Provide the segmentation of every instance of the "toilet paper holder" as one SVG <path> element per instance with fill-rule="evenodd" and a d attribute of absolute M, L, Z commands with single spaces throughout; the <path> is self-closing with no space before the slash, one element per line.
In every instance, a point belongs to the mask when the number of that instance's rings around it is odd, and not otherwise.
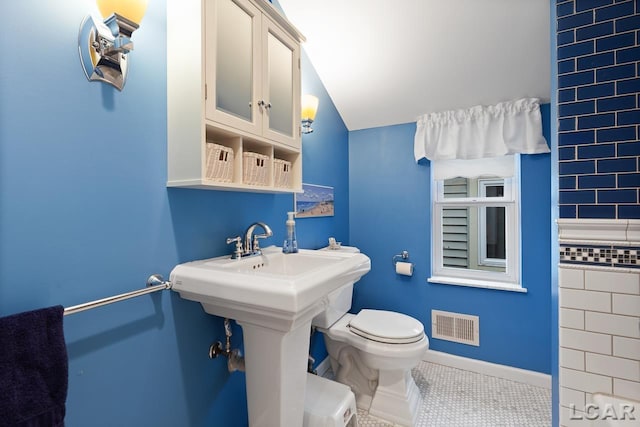
<path fill-rule="evenodd" d="M 392 257 L 392 263 L 394 266 L 395 268 L 396 263 L 402 260 L 406 261 L 407 260 L 409 259 L 409 255 L 408 251 L 404 250 L 399 254 L 397 254 Z"/>

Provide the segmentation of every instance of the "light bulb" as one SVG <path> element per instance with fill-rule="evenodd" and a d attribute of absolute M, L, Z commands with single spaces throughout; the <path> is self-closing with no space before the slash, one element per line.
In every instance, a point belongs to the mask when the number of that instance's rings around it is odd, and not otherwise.
<path fill-rule="evenodd" d="M 319 102 L 318 98 L 312 95 L 304 95 L 302 98 L 302 103 L 301 120 L 309 120 L 313 121 L 315 118 Z"/>
<path fill-rule="evenodd" d="M 102 15 L 105 19 L 114 13 L 124 17 L 134 22 L 139 25 L 143 18 L 147 8 L 148 0 L 97 0 L 97 5 Z"/>

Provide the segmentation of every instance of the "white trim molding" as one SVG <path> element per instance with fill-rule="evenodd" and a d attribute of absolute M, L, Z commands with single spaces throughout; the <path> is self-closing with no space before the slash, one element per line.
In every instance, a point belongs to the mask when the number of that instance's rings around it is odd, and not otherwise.
<path fill-rule="evenodd" d="M 640 220 L 630 219 L 632 220 L 628 220 L 627 237 L 627 241 L 634 242 L 640 242 Z"/>
<path fill-rule="evenodd" d="M 424 361 L 443 365 L 500 378 L 523 383 L 533 386 L 547 389 L 551 389 L 551 375 L 545 374 L 538 372 L 488 362 L 459 356 L 432 350 L 428 350 L 423 358 Z"/>
<path fill-rule="evenodd" d="M 423 361 L 437 364 L 504 379 L 518 382 L 541 388 L 551 389 L 551 375 L 523 369 L 488 362 L 454 355 L 429 349 L 425 354 Z M 326 376 L 328 372 L 331 368 L 329 355 L 317 366 L 316 370 L 319 376 Z"/>
<path fill-rule="evenodd" d="M 326 357 L 320 362 L 315 369 L 318 375 L 318 376 L 325 377 L 327 376 L 327 374 L 331 368 L 330 359 L 329 355 Z"/>
<path fill-rule="evenodd" d="M 559 239 L 560 243 L 583 243 L 587 244 L 591 243 L 596 244 L 605 243 L 620 245 L 640 245 L 640 220 L 632 219 L 557 219 Z"/>

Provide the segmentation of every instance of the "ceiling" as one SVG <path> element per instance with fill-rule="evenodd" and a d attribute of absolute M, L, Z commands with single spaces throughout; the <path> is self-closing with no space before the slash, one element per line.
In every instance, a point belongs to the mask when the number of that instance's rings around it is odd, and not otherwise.
<path fill-rule="evenodd" d="M 354 130 L 412 122 L 425 113 L 485 105 L 526 97 L 536 97 L 547 103 L 550 98 L 550 14 L 549 0 L 278 0 L 287 17 L 307 39 L 303 47 L 349 130 Z"/>

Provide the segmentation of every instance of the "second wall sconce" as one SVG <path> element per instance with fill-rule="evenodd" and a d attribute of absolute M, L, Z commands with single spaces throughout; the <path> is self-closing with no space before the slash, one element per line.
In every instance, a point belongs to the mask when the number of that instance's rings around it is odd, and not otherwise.
<path fill-rule="evenodd" d="M 97 0 L 97 4 L 104 21 L 87 16 L 81 24 L 78 42 L 78 46 L 82 67 L 87 78 L 91 81 L 100 81 L 108 83 L 120 90 L 125 86 L 128 69 L 128 53 L 133 50 L 132 33 L 137 29 L 146 11 L 148 0 Z"/>
<path fill-rule="evenodd" d="M 315 119 L 317 111 L 318 105 L 318 98 L 312 95 L 303 95 L 302 100 L 302 106 L 301 110 L 302 112 L 302 133 L 307 134 L 313 132 L 311 125 Z"/>

